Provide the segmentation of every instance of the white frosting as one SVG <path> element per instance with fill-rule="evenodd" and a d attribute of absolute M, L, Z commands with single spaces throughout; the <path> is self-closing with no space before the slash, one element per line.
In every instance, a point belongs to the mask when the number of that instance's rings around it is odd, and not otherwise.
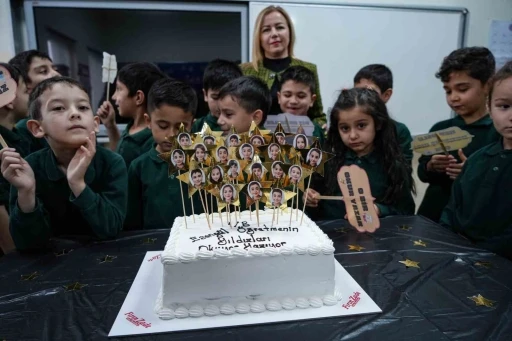
<path fill-rule="evenodd" d="M 187 228 L 183 216 L 176 219 L 161 258 L 164 268 L 162 289 L 155 305 L 155 311 L 161 319 L 180 318 L 255 313 L 270 311 L 316 308 L 337 304 L 341 297 L 340 291 L 334 287 L 334 249 L 332 241 L 305 215 L 302 225 L 293 219 L 290 227 L 289 220 L 289 212 L 281 214 L 280 225 L 272 221 L 272 210 L 266 211 L 261 210 L 259 214 L 259 228 L 255 214 L 250 215 L 248 211 L 241 212 L 237 223 L 233 212 L 231 217 L 234 227 L 232 228 L 225 223 L 224 227 L 219 227 L 220 221 L 216 216 L 216 224 L 209 230 L 205 214 L 195 215 L 195 224 L 191 216 L 187 217 Z"/>

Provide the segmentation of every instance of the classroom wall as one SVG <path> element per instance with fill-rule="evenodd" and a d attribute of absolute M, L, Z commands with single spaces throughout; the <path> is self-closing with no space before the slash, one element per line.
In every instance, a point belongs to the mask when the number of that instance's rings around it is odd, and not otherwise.
<path fill-rule="evenodd" d="M 368 5 L 414 6 L 429 7 L 435 6 L 440 7 L 463 7 L 467 8 L 469 12 L 466 43 L 467 46 L 488 46 L 488 40 L 490 23 L 493 19 L 502 20 L 512 20 L 512 0 L 310 0 L 306 1 L 298 0 L 280 0 L 275 3 L 315 3 L 343 5 L 341 4 L 359 5 L 363 4 Z M 247 2 L 242 0 L 230 0 L 230 2 Z M 265 2 L 265 0 L 256 0 L 256 2 Z M 365 25 L 369 23 L 361 23 Z"/>
<path fill-rule="evenodd" d="M 0 62 L 7 62 L 14 54 L 15 49 L 13 33 L 11 18 L 11 9 L 9 0 L 0 0 Z"/>

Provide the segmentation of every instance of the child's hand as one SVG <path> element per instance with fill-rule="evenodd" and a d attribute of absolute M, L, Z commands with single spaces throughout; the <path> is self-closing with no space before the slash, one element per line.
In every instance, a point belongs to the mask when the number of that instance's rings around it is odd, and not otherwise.
<path fill-rule="evenodd" d="M 306 199 L 306 205 L 310 207 L 318 207 L 319 200 L 318 197 L 320 194 L 316 191 L 310 188 L 305 192 L 305 196 L 304 194 L 302 198 L 303 202 L 305 197 Z"/>
<path fill-rule="evenodd" d="M 91 161 L 95 154 L 96 150 L 96 143 L 95 132 L 93 131 L 87 139 L 86 143 L 79 148 L 70 162 L 68 166 L 66 174 L 69 185 L 75 197 L 78 197 L 85 188 L 85 183 L 84 179 L 87 169 L 91 162 Z"/>
<path fill-rule="evenodd" d="M 35 179 L 33 171 L 29 164 L 12 148 L 5 148 L 0 151 L 1 160 L 1 171 L 4 178 L 20 192 L 35 192 Z"/>
<path fill-rule="evenodd" d="M 455 158 L 451 155 L 433 155 L 431 159 L 427 164 L 427 170 L 432 172 L 445 173 L 447 168 L 451 165 L 455 164 L 457 162 Z"/>
<path fill-rule="evenodd" d="M 101 122 L 104 124 L 107 129 L 115 126 L 115 112 L 113 107 L 110 101 L 104 101 L 102 105 L 98 108 L 97 113 L 97 114 L 100 118 Z"/>
<path fill-rule="evenodd" d="M 461 172 L 467 158 L 461 149 L 459 149 L 458 152 L 459 157 L 462 163 L 458 163 L 450 164 L 450 166 L 446 168 L 446 174 L 451 178 L 449 179 L 455 180 L 457 177 Z"/>

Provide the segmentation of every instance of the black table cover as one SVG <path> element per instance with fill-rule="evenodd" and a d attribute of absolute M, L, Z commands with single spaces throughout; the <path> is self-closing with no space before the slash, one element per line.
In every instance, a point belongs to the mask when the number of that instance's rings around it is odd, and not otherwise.
<path fill-rule="evenodd" d="M 381 227 L 375 234 L 359 234 L 342 220 L 319 223 L 333 240 L 336 250 L 336 258 L 382 309 L 382 314 L 308 320 L 271 324 L 127 337 L 121 340 L 372 340 L 512 340 L 512 262 L 491 253 L 474 247 L 470 242 L 421 217 L 392 217 L 381 220 Z M 51 249 L 42 254 L 10 254 L 0 259 L 0 340 L 105 340 L 135 277 L 146 252 L 162 250 L 168 238 L 169 230 L 124 232 L 117 240 L 98 243 L 87 243 L 61 239 L 53 240 Z M 492 307 L 478 305 L 468 298 L 479 294 L 495 302 Z M 408 259 L 419 263 L 419 268 L 407 267 L 399 262 Z M 77 290 L 67 290 L 75 282 L 85 285 Z M 349 245 L 364 247 L 361 251 L 350 250 Z M 420 239 L 425 245 L 414 245 Z"/>

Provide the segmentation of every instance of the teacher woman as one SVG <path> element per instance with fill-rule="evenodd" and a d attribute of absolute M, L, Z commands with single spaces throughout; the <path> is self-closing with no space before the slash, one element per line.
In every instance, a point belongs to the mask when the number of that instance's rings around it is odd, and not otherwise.
<path fill-rule="evenodd" d="M 266 83 L 270 90 L 272 95 L 272 103 L 270 114 L 275 115 L 282 112 L 278 103 L 277 94 L 279 90 L 279 76 L 287 67 L 299 65 L 309 69 L 315 74 L 316 82 L 316 100 L 313 106 L 308 112 L 308 117 L 321 126 L 327 121 L 323 112 L 316 65 L 295 58 L 293 52 L 295 40 L 295 34 L 293 24 L 287 12 L 282 8 L 278 6 L 268 6 L 260 12 L 256 20 L 255 24 L 253 40 L 252 61 L 241 65 L 244 75 L 255 76 L 261 79 Z"/>

